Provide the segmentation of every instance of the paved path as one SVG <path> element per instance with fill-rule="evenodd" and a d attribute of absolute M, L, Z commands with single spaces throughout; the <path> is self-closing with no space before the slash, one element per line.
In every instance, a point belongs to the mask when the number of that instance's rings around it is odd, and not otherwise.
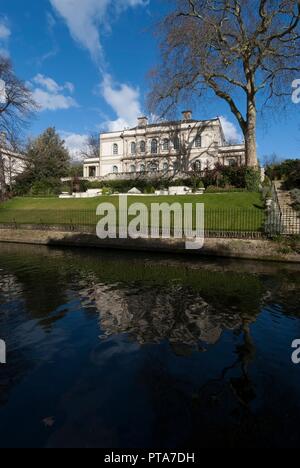
<path fill-rule="evenodd" d="M 300 219 L 299 214 L 293 207 L 293 201 L 290 192 L 282 189 L 282 181 L 276 181 L 275 185 L 280 209 L 283 215 L 282 219 L 284 230 L 284 234 L 296 235 L 300 235 Z"/>

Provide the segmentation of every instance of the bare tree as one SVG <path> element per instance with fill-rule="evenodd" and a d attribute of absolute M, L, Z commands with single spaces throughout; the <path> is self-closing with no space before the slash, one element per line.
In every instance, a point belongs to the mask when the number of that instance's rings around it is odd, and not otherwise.
<path fill-rule="evenodd" d="M 5 135 L 6 149 L 4 145 L 3 137 L 0 146 L 0 197 L 3 198 L 6 192 L 5 175 L 5 166 L 3 150 L 10 150 L 15 151 L 20 148 L 21 135 L 30 117 L 36 108 L 31 92 L 23 82 L 17 78 L 13 70 L 11 62 L 8 58 L 0 56 L 0 133 L 2 137 Z"/>
<path fill-rule="evenodd" d="M 291 95 L 291 82 L 295 72 L 300 70 L 299 60 L 300 56 L 299 44 L 300 34 L 300 0 L 176 0 L 177 8 L 165 18 L 160 28 L 162 63 L 152 74 L 153 88 L 149 98 L 150 110 L 164 116 L 174 110 L 180 102 L 202 97 L 207 92 L 212 93 L 226 102 L 235 116 L 244 135 L 246 147 L 246 162 L 249 167 L 258 166 L 256 143 L 257 114 L 258 110 L 258 95 L 262 96 L 264 103 L 274 103 L 276 99 Z"/>
<path fill-rule="evenodd" d="M 81 154 L 84 159 L 87 158 L 99 158 L 100 154 L 100 135 L 97 133 L 91 133 L 88 137 L 87 139 L 85 148 L 82 150 Z"/>
<path fill-rule="evenodd" d="M 202 167 L 203 161 L 201 158 L 206 156 L 207 159 L 215 158 L 216 154 L 216 149 L 213 144 L 210 144 L 208 148 L 204 149 L 198 148 L 195 152 L 195 139 L 199 137 L 202 139 L 203 133 L 209 128 L 209 124 L 204 123 L 199 127 L 197 123 L 190 123 L 189 127 L 182 132 L 181 124 L 175 123 L 171 124 L 169 132 L 170 140 L 168 155 L 164 154 L 165 158 L 169 159 L 168 173 L 170 178 L 172 179 L 180 177 L 199 177 L 204 167 Z"/>
<path fill-rule="evenodd" d="M 283 161 L 283 158 L 278 155 L 279 154 L 273 153 L 269 155 L 265 155 L 264 160 L 264 164 L 266 167 L 273 166 L 279 164 Z"/>

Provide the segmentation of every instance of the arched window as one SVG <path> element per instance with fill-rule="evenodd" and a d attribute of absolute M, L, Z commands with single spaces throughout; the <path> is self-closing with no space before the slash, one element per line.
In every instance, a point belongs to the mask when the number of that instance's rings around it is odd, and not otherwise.
<path fill-rule="evenodd" d="M 114 174 L 118 174 L 119 170 L 118 171 L 118 166 L 113 166 L 113 172 Z"/>
<path fill-rule="evenodd" d="M 166 161 L 163 165 L 163 170 L 164 172 L 168 172 L 169 170 L 169 165 Z"/>
<path fill-rule="evenodd" d="M 140 168 L 140 172 L 143 173 L 145 173 L 146 169 L 145 165 L 143 164 L 141 164 Z"/>
<path fill-rule="evenodd" d="M 118 144 L 114 144 L 113 147 L 113 155 L 118 155 L 118 151 L 119 153 L 118 148 Z"/>
<path fill-rule="evenodd" d="M 157 172 L 158 170 L 158 164 L 156 162 L 153 162 L 149 163 L 149 168 L 150 172 Z"/>
<path fill-rule="evenodd" d="M 131 144 L 131 154 L 134 155 L 136 154 L 136 144 L 137 143 L 133 142 Z"/>
<path fill-rule="evenodd" d="M 130 167 L 130 171 L 131 173 L 135 173 L 136 171 L 136 166 L 135 165 L 131 165 Z"/>
<path fill-rule="evenodd" d="M 196 148 L 200 148 L 202 145 L 202 138 L 200 134 L 198 134 L 195 139 L 195 146 Z"/>
<path fill-rule="evenodd" d="M 145 141 L 141 141 L 140 144 L 140 151 L 141 153 L 145 153 L 146 151 L 146 145 Z"/>
<path fill-rule="evenodd" d="M 169 141 L 168 139 L 164 139 L 163 142 L 163 149 L 164 151 L 168 151 L 169 149 Z"/>
<path fill-rule="evenodd" d="M 151 153 L 153 154 L 157 154 L 158 152 L 158 143 L 157 139 L 153 139 L 151 142 Z"/>
<path fill-rule="evenodd" d="M 178 137 L 175 137 L 173 141 L 174 148 L 175 150 L 179 150 L 180 148 L 180 142 Z"/>
<path fill-rule="evenodd" d="M 179 169 L 179 163 L 176 161 L 174 161 L 173 164 L 173 169 L 174 171 L 178 171 Z"/>

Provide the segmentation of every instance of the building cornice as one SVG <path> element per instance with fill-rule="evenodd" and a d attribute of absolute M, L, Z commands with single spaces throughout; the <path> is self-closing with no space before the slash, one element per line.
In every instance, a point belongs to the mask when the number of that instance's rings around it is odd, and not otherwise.
<path fill-rule="evenodd" d="M 196 128 L 208 126 L 214 126 L 220 122 L 219 118 L 204 120 L 184 120 L 155 123 L 142 127 L 137 126 L 132 128 L 122 130 L 115 132 L 103 132 L 100 137 L 107 139 L 112 138 L 125 138 L 130 136 L 139 135 L 158 133 L 162 133 L 164 130 L 161 129 L 167 129 L 175 131 L 190 130 L 192 125 Z M 157 129 L 155 131 L 152 129 Z"/>
<path fill-rule="evenodd" d="M 26 160 L 26 156 L 19 153 L 17 153 L 7 149 L 7 148 L 0 147 L 0 153 L 5 156 L 14 158 L 19 159 L 23 161 Z"/>

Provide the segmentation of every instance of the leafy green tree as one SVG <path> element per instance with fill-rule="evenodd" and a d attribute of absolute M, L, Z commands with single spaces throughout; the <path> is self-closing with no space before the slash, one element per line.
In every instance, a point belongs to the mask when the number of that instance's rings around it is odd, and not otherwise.
<path fill-rule="evenodd" d="M 27 150 L 27 155 L 28 165 L 26 171 L 17 180 L 16 188 L 15 189 L 17 193 L 28 193 L 29 190 L 34 194 L 44 194 L 59 193 L 61 184 L 60 179 L 69 175 L 70 165 L 70 155 L 64 144 L 65 142 L 60 137 L 54 128 L 48 128 L 37 138 L 29 142 Z"/>
<path fill-rule="evenodd" d="M 69 176 L 72 177 L 83 177 L 83 163 L 75 163 L 71 165 L 69 172 Z"/>
<path fill-rule="evenodd" d="M 38 137 L 36 139 L 29 143 L 28 152 L 28 158 L 30 161 L 30 168 L 36 180 L 41 180 L 49 178 L 56 178 L 58 179 L 67 176 L 70 165 L 70 155 L 64 144 L 65 142 L 60 137 L 54 128 L 48 128 Z"/>
<path fill-rule="evenodd" d="M 293 160 L 289 159 L 284 161 L 279 164 L 273 164 L 266 167 L 266 173 L 268 177 L 272 180 L 280 180 L 284 181 L 285 188 L 289 190 L 295 188 L 300 188 L 300 159 L 295 159 Z"/>

